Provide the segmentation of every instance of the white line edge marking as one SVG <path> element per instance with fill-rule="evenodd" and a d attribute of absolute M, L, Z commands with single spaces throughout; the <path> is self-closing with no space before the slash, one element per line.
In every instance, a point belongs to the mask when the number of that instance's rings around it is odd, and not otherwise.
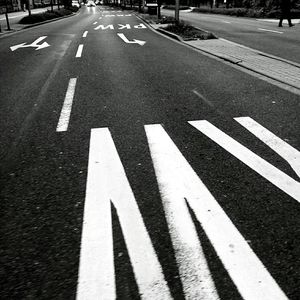
<path fill-rule="evenodd" d="M 98 22 L 97 21 L 92 24 L 94 25 L 98 23 Z"/>
<path fill-rule="evenodd" d="M 84 32 L 82 37 L 85 37 L 83 38 L 87 37 L 88 31 L 86 31 Z"/>
<path fill-rule="evenodd" d="M 76 54 L 76 58 L 79 57 L 81 57 L 83 49 L 83 44 L 80 44 L 78 47 L 77 53 Z"/>
<path fill-rule="evenodd" d="M 298 176 L 300 179 L 300 152 L 294 148 L 286 142 L 278 137 L 270 131 L 258 123 L 250 117 L 238 117 L 233 119 L 237 120 L 236 121 L 253 134 L 263 142 L 284 159 L 286 160 Z"/>
<path fill-rule="evenodd" d="M 110 202 L 116 209 L 124 238 L 137 283 L 142 299 L 172 299 L 169 289 L 163 275 L 162 270 L 132 191 L 121 161 L 108 128 L 91 129 L 89 161 L 83 226 L 77 296 L 77 300 L 90 299 L 116 299 L 112 228 Z"/>
<path fill-rule="evenodd" d="M 171 208 L 170 214 L 182 207 L 177 202 L 186 200 L 192 209 L 229 274 L 239 291 L 244 300 L 262 299 L 264 300 L 287 299 L 287 298 L 259 259 L 210 192 L 180 152 L 171 139 L 164 130 L 161 125 L 146 125 L 145 127 L 155 171 L 159 185 L 160 192 L 164 202 L 168 202 L 168 209 Z"/>
<path fill-rule="evenodd" d="M 75 90 L 76 85 L 77 81 L 77 78 L 71 78 L 69 81 L 69 82 L 63 105 L 58 123 L 56 131 L 59 132 L 67 131 L 70 117 L 72 106 Z"/>
<path fill-rule="evenodd" d="M 189 123 L 212 140 L 245 164 L 284 192 L 292 197 L 300 203 L 300 183 L 295 180 L 263 159 L 219 129 L 209 122 L 205 120 L 199 121 L 190 121 Z"/>
<path fill-rule="evenodd" d="M 262 28 L 258 28 L 258 30 L 263 31 L 271 32 L 281 34 L 283 34 L 283 32 L 274 30 L 270 30 Z"/>

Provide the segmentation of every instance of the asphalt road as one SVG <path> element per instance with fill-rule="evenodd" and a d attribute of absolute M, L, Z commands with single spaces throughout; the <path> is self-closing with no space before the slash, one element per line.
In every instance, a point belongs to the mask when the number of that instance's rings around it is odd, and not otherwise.
<path fill-rule="evenodd" d="M 203 29 L 215 33 L 218 37 L 227 39 L 234 42 L 283 58 L 299 63 L 300 63 L 300 53 L 299 49 L 300 41 L 300 24 L 296 23 L 294 27 L 289 28 L 284 19 L 283 27 L 279 28 L 278 25 L 278 20 L 259 19 L 227 16 L 223 15 L 209 14 L 203 14 L 181 11 L 180 12 L 180 19 L 190 22 L 190 23 Z M 162 14 L 169 16 L 174 16 L 174 11 L 161 9 Z"/>
<path fill-rule="evenodd" d="M 83 7 L 78 15 L 17 33 L 0 39 L 0 117 L 1 139 L 1 244 L 1 299 L 75 299 L 106 299 L 202 299 L 299 299 L 299 228 L 299 141 L 299 97 L 231 67 L 154 32 L 147 27 L 133 13 Z M 37 50 L 36 46 L 45 43 L 44 48 Z M 12 47 L 24 43 L 17 49 Z"/>

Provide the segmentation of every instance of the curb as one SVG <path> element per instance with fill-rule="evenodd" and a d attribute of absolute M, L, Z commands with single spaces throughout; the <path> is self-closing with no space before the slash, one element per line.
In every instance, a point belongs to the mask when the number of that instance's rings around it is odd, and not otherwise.
<path fill-rule="evenodd" d="M 236 43 L 223 38 L 219 38 L 219 39 L 231 44 L 235 45 L 242 48 L 247 49 L 256 53 L 262 56 L 263 56 L 274 59 L 274 60 L 281 61 L 294 66 L 300 68 L 300 64 L 289 60 L 272 55 L 255 49 L 245 46 L 241 44 Z"/>
<path fill-rule="evenodd" d="M 184 40 L 179 36 L 175 34 L 165 30 L 162 28 L 157 28 L 156 31 L 160 32 L 168 36 L 181 42 L 184 42 Z"/>
<path fill-rule="evenodd" d="M 10 31 L 8 31 L 0 33 L 0 39 L 5 37 L 10 36 L 19 32 L 23 30 L 26 30 L 31 28 L 34 27 L 38 26 L 52 22 L 58 21 L 62 19 L 71 17 L 79 14 L 79 9 L 77 12 L 73 13 L 69 14 L 71 15 L 66 15 L 61 17 L 55 18 L 41 22 L 33 24 L 27 25 L 19 29 L 13 29 Z"/>
<path fill-rule="evenodd" d="M 225 55 L 216 54 L 209 52 L 187 43 L 179 36 L 173 33 L 167 31 L 161 28 L 155 28 L 146 20 L 140 16 L 136 15 L 136 16 L 145 22 L 153 31 L 167 36 L 172 39 L 174 39 L 182 45 L 187 46 L 192 49 L 199 51 L 204 54 L 218 59 L 231 65 L 245 70 L 246 71 L 254 73 L 261 77 L 261 79 L 267 81 L 272 79 L 272 84 L 276 85 L 280 84 L 280 87 L 287 90 L 291 92 L 299 95 L 299 87 L 289 83 L 287 83 L 271 76 L 265 74 L 261 72 L 245 66 L 239 64 L 242 60 L 235 59 Z M 280 61 L 287 63 L 296 67 L 299 67 L 299 64 L 277 57 L 245 46 L 220 38 L 219 39 L 236 45 L 250 50 L 254 52 L 258 55 L 260 55 Z M 201 30 L 203 29 L 197 28 Z"/>

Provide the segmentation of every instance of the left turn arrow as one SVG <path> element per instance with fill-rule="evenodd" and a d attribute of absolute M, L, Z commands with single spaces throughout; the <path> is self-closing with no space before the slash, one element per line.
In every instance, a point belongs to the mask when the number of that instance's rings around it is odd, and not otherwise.
<path fill-rule="evenodd" d="M 48 36 L 42 36 L 35 40 L 33 43 L 29 44 L 24 43 L 13 46 L 10 47 L 11 51 L 14 51 L 20 48 L 32 47 L 37 49 L 34 50 L 39 50 L 51 46 L 46 42 L 41 43 L 43 44 L 37 44 L 46 38 Z"/>

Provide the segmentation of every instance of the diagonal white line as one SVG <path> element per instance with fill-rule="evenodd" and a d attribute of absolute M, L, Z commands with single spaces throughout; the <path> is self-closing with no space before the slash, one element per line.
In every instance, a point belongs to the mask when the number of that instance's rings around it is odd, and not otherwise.
<path fill-rule="evenodd" d="M 239 117 L 234 119 L 239 123 L 257 137 L 267 145 L 284 159 L 287 161 L 300 179 L 300 152 L 284 141 L 258 123 L 250 117 Z"/>
<path fill-rule="evenodd" d="M 210 241 L 228 273 L 232 279 L 243 299 L 248 300 L 287 300 L 287 298 L 265 267 L 253 251 L 205 185 L 194 171 L 173 142 L 164 130 L 161 125 L 147 125 L 146 132 L 151 154 L 158 182 L 166 213 L 168 224 L 170 223 L 170 218 L 176 218 L 176 222 L 172 223 L 170 230 L 172 236 L 172 231 L 177 230 L 179 226 L 189 226 L 188 216 L 183 208 L 185 199 L 186 199 Z M 185 286 L 185 284 L 191 288 L 188 292 L 192 293 L 198 287 L 197 276 L 188 273 L 189 271 L 194 272 L 194 268 L 198 267 L 194 245 L 189 238 L 183 235 L 178 235 L 178 238 L 183 240 L 174 241 L 180 246 L 175 248 L 176 253 L 176 260 L 179 251 L 179 265 L 184 264 L 185 261 L 190 261 L 190 267 L 186 274 L 180 274 Z M 213 289 L 209 291 L 208 285 L 202 291 L 202 297 L 200 297 L 201 289 L 196 297 L 185 297 L 188 299 L 212 299 L 204 296 L 207 291 L 212 298 Z M 190 275 L 193 280 L 185 282 L 184 281 Z M 190 228 L 186 228 L 186 235 L 189 235 Z M 199 282 L 200 286 L 206 284 Z M 201 269 L 197 271 L 201 273 Z"/>
<path fill-rule="evenodd" d="M 219 129 L 204 119 L 200 121 L 194 121 L 188 122 L 193 126 L 234 156 L 266 179 L 299 202 L 300 202 L 300 183 L 295 180 L 263 159 Z"/>
<path fill-rule="evenodd" d="M 185 179 L 181 178 L 183 174 L 187 175 L 185 168 L 189 167 L 180 161 L 182 159 L 175 146 L 160 125 L 147 125 L 145 128 L 150 150 L 156 173 L 171 237 L 173 245 L 185 296 L 189 299 L 217 300 L 219 297 L 210 272 L 200 241 L 199 241 L 196 229 L 189 212 L 184 197 L 188 197 L 184 188 L 185 180 L 190 180 L 190 177 Z"/>

